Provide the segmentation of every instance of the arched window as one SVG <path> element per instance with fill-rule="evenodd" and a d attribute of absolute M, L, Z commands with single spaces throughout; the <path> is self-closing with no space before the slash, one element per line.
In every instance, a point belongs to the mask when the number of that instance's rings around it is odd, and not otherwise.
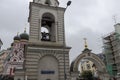
<path fill-rule="evenodd" d="M 16 59 L 12 60 L 16 62 Z"/>
<path fill-rule="evenodd" d="M 52 41 L 55 39 L 53 38 L 55 35 L 55 26 L 54 22 L 55 24 L 55 19 L 53 15 L 49 13 L 45 13 L 44 15 L 43 13 L 41 24 L 41 40 L 44 41 Z"/>
<path fill-rule="evenodd" d="M 15 73 L 15 66 L 13 69 L 13 73 Z"/>
<path fill-rule="evenodd" d="M 39 72 L 38 76 L 39 80 L 59 80 L 58 78 L 59 76 L 58 77 L 59 73 L 59 68 L 58 63 L 59 65 L 58 59 L 57 61 L 56 57 L 49 55 L 43 57 L 39 60 L 38 67 L 38 72 Z M 48 77 L 51 76 L 53 77 Z M 44 65 L 43 63 L 44 61 Z M 53 66 L 54 64 L 54 68 Z M 50 75 L 48 76 L 46 75 Z M 49 63 L 49 64 L 48 65 L 48 63 Z M 51 79 L 51 78 L 52 78 L 53 79 Z"/>
<path fill-rule="evenodd" d="M 50 0 L 46 0 L 45 3 L 45 4 L 50 5 L 51 5 L 51 4 Z"/>

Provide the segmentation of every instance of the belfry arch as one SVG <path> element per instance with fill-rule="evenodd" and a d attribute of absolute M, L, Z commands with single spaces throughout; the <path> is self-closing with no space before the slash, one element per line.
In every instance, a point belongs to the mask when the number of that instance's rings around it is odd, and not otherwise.
<path fill-rule="evenodd" d="M 41 29 L 41 36 L 42 34 L 41 39 L 43 41 L 55 41 L 55 19 L 54 15 L 48 12 L 46 14 L 45 12 L 42 16 L 41 25 L 40 29 L 41 27 L 40 31 Z M 44 27 L 44 31 L 43 29 Z M 46 30 L 45 31 L 45 29 L 46 29 Z"/>
<path fill-rule="evenodd" d="M 77 80 L 75 79 L 79 77 L 79 69 L 78 71 L 79 67 L 79 64 L 82 59 L 87 59 L 93 62 L 94 62 L 95 66 L 96 65 L 99 77 L 100 78 L 102 79 L 108 77 L 109 75 L 107 73 L 105 65 L 103 61 L 95 54 L 91 52 L 92 51 L 88 49 L 84 49 L 84 50 L 81 54 L 77 56 L 75 60 L 71 63 L 70 69 L 72 80 Z"/>
<path fill-rule="evenodd" d="M 98 69 L 99 70 L 101 71 L 105 71 L 105 65 L 101 59 L 95 54 L 93 53 L 89 50 L 85 52 L 83 50 L 83 53 L 78 56 L 73 62 L 74 62 L 73 65 L 73 71 L 78 71 L 79 64 L 82 59 L 88 59 L 95 63 Z"/>

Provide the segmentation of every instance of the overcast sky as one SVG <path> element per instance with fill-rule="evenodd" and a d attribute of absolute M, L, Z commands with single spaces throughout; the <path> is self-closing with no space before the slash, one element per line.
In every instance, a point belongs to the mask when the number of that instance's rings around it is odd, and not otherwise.
<path fill-rule="evenodd" d="M 102 52 L 102 36 L 103 36 L 113 31 L 114 31 L 114 25 L 115 23 L 113 19 L 113 16 L 116 16 L 116 21 L 119 22 L 120 20 L 120 0 L 72 0 L 72 4 L 68 8 L 66 11 L 65 16 L 65 25 L 66 37 L 66 41 L 67 45 L 72 47 L 71 51 L 70 52 L 70 58 L 71 60 L 81 53 L 81 52 L 84 48 L 84 42 L 83 38 L 87 38 L 89 49 L 92 49 L 92 53 L 93 52 L 97 54 Z M 29 1 L 31 0 L 0 0 L 0 37 L 3 42 L 4 45 L 3 45 L 2 49 L 4 49 L 8 48 L 13 41 L 13 37 L 18 34 L 17 33 L 17 32 L 21 33 L 23 32 L 25 27 L 27 26 L 27 31 L 29 34 L 29 25 L 27 21 L 29 13 Z M 66 4 L 68 0 L 59 0 L 61 8 L 62 7 L 66 7 Z"/>

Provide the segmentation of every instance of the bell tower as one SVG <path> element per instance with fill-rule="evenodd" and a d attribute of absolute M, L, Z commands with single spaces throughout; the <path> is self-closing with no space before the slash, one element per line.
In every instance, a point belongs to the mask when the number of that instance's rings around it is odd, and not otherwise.
<path fill-rule="evenodd" d="M 58 7 L 59 6 L 59 2 L 56 0 L 33 0 L 33 2 L 43 4 L 51 6 L 57 6 Z"/>
<path fill-rule="evenodd" d="M 33 2 L 30 2 L 30 6 L 29 9 L 30 9 L 28 21 L 30 25 L 30 32 L 29 41 L 27 45 L 25 47 L 25 55 L 24 68 L 23 73 L 18 72 L 18 73 L 16 72 L 15 80 L 19 79 L 22 76 L 20 75 L 24 76 L 21 80 L 25 80 L 23 78 L 27 78 L 27 80 L 67 80 L 65 79 L 70 80 L 69 65 L 69 52 L 71 48 L 66 46 L 65 42 L 64 21 L 64 16 L 65 8 L 63 8 L 59 7 L 59 3 L 58 0 L 33 0 Z"/>
<path fill-rule="evenodd" d="M 37 44 L 47 45 L 51 44 L 49 45 L 65 45 L 64 30 L 64 16 L 65 8 L 63 8 L 59 7 L 59 2 L 56 0 L 34 0 L 34 1 L 30 3 L 30 9 L 29 20 L 28 20 L 30 24 L 30 42 L 33 42 Z"/>

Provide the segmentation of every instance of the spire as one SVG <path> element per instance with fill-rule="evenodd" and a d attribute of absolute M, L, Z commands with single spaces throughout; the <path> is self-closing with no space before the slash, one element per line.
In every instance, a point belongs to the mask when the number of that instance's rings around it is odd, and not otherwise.
<path fill-rule="evenodd" d="M 88 53 L 89 57 L 91 52 L 91 51 L 92 50 L 88 49 L 87 38 L 84 38 L 84 45 L 85 49 L 81 52 L 86 53 Z"/>
<path fill-rule="evenodd" d="M 86 50 L 88 47 L 87 42 L 87 38 L 84 38 L 84 41 L 85 45 L 84 46 Z"/>
<path fill-rule="evenodd" d="M 24 33 L 26 33 L 26 26 L 24 29 Z"/>
<path fill-rule="evenodd" d="M 24 33 L 21 33 L 20 36 L 21 40 L 29 40 L 29 36 L 26 31 L 26 26 L 24 29 Z"/>
<path fill-rule="evenodd" d="M 19 34 L 19 32 L 17 32 L 17 37 Z"/>
<path fill-rule="evenodd" d="M 19 41 L 20 39 L 19 32 L 17 32 L 17 34 L 14 38 L 13 37 L 14 41 Z"/>
<path fill-rule="evenodd" d="M 27 23 L 25 24 L 24 33 L 26 33 L 26 31 Z"/>
<path fill-rule="evenodd" d="M 113 19 L 116 25 L 117 21 L 117 16 L 115 15 L 114 14 Z"/>

